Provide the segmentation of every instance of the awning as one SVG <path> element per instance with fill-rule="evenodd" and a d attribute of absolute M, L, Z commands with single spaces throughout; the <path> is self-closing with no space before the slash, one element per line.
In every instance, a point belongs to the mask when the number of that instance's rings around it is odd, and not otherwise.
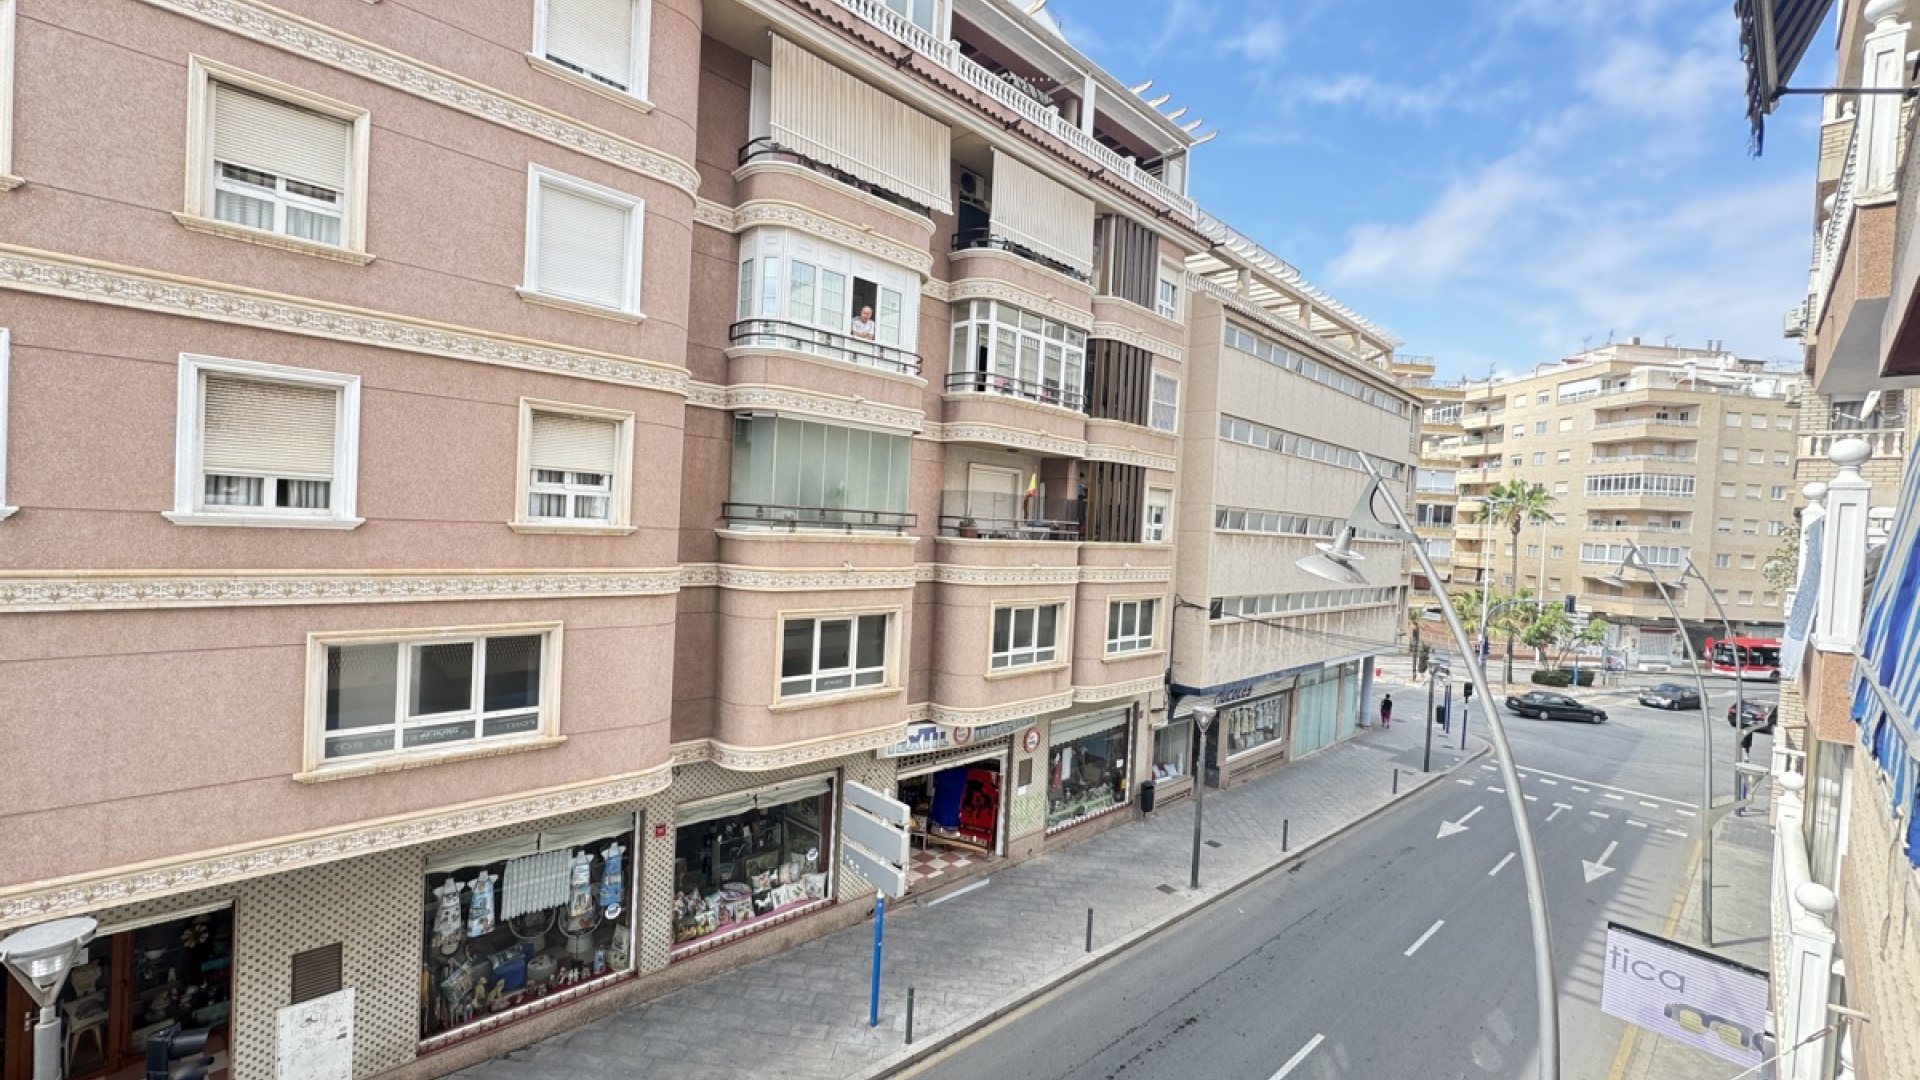
<path fill-rule="evenodd" d="M 1747 71 L 1747 111 L 1752 130 L 1752 150 L 1757 156 L 1763 148 L 1765 116 L 1773 110 L 1782 90 L 1804 56 L 1834 0 L 1735 0 L 1735 11 L 1741 27 L 1741 47 Z"/>
<path fill-rule="evenodd" d="M 1882 792 L 1891 796 L 1893 813 L 1905 819 L 1907 834 L 1904 838 L 1907 859 L 1920 868 L 1920 602 L 1920 483 L 1920 447 L 1916 447 L 1908 460 L 1901 506 L 1863 614 L 1852 714 L 1861 727 L 1862 744 L 1888 780 Z M 1854 582 L 1833 582 L 1832 587 L 1858 587 Z"/>

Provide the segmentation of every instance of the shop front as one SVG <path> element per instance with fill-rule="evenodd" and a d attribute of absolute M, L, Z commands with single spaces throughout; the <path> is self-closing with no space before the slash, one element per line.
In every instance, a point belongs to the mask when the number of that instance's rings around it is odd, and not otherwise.
<path fill-rule="evenodd" d="M 1289 758 L 1289 731 L 1292 719 L 1293 689 L 1291 685 L 1273 690 L 1270 683 L 1261 693 L 1246 700 L 1220 708 L 1218 720 L 1224 741 L 1223 786 L 1228 785 L 1258 767 L 1283 763 Z"/>
<path fill-rule="evenodd" d="M 880 756 L 893 758 L 896 770 L 895 797 L 909 806 L 912 815 L 908 892 L 945 885 L 1006 854 L 1007 784 L 1011 732 L 1028 722 L 1020 721 L 980 729 L 948 728 L 931 724 L 910 725 L 907 739 L 880 751 Z"/>
<path fill-rule="evenodd" d="M 134 1080 L 143 1077 L 147 1036 L 173 1023 L 211 1029 L 206 1051 L 215 1058 L 209 1080 L 225 1080 L 229 1073 L 229 1019 L 232 978 L 233 908 L 223 907 L 148 921 L 103 925 L 70 974 L 55 1006 L 64 1025 L 65 1080 Z M 5 1034 L 0 1036 L 0 1080 L 28 1080 L 33 1074 L 32 1030 L 39 1011 L 14 978 L 6 977 L 0 998 L 5 1004 Z"/>
<path fill-rule="evenodd" d="M 636 816 L 630 813 L 558 827 L 437 855 L 428 862 L 423 895 L 422 1050 L 434 1049 L 630 978 L 635 967 Z"/>
<path fill-rule="evenodd" d="M 1299 676 L 1291 756 L 1296 759 L 1329 746 L 1353 732 L 1360 699 L 1361 660 L 1329 665 Z"/>
<path fill-rule="evenodd" d="M 1131 798 L 1131 745 L 1132 709 L 1123 709 L 1052 721 L 1048 737 L 1048 791 L 1045 829 L 1050 835 L 1126 806 Z"/>
<path fill-rule="evenodd" d="M 834 803 L 834 778 L 817 776 L 685 804 L 676 813 L 672 959 L 679 960 L 828 907 L 834 895 L 831 823 Z"/>

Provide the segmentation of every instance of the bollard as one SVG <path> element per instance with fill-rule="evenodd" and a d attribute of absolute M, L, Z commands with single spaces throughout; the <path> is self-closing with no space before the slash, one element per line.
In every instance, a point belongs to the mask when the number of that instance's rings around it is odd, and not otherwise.
<path fill-rule="evenodd" d="M 1392 794 L 1397 796 L 1398 788 L 1398 779 L 1400 770 L 1396 767 L 1393 770 L 1393 775 Z"/>
<path fill-rule="evenodd" d="M 907 992 L 906 1014 L 905 1021 L 905 1044 L 910 1046 L 913 1042 L 914 1020 L 915 988 L 910 986 Z"/>
<path fill-rule="evenodd" d="M 1090 907 L 1087 910 L 1085 949 L 1086 953 L 1091 953 L 1093 946 L 1093 937 L 1094 909 Z"/>
<path fill-rule="evenodd" d="M 1283 818 L 1282 831 L 1282 850 L 1284 854 L 1288 849 L 1288 839 L 1289 823 L 1288 819 Z"/>

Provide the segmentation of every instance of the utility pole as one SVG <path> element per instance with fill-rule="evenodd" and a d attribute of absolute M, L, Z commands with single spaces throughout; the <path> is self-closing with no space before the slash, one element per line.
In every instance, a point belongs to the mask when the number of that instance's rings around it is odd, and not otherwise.
<path fill-rule="evenodd" d="M 1207 733 L 1218 711 L 1212 706 L 1199 705 L 1194 707 L 1194 719 L 1198 735 L 1195 757 L 1196 765 L 1193 778 L 1195 806 L 1194 829 L 1191 861 L 1190 890 L 1198 890 L 1200 886 L 1200 866 L 1202 846 L 1203 803 L 1207 766 Z"/>

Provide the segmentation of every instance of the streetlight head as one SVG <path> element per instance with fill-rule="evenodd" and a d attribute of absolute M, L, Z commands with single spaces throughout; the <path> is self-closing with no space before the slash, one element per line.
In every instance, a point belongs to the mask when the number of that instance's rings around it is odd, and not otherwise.
<path fill-rule="evenodd" d="M 1296 561 L 1296 566 L 1322 578 L 1343 584 L 1362 585 L 1367 584 L 1367 579 L 1349 561 L 1335 554 L 1331 545 L 1317 544 L 1323 553 L 1304 557 Z"/>
<path fill-rule="evenodd" d="M 82 949 L 93 940 L 98 925 L 96 920 L 86 917 L 62 919 L 28 928 L 0 941 L 0 957 L 39 1006 L 45 1008 L 52 1005 Z"/>

